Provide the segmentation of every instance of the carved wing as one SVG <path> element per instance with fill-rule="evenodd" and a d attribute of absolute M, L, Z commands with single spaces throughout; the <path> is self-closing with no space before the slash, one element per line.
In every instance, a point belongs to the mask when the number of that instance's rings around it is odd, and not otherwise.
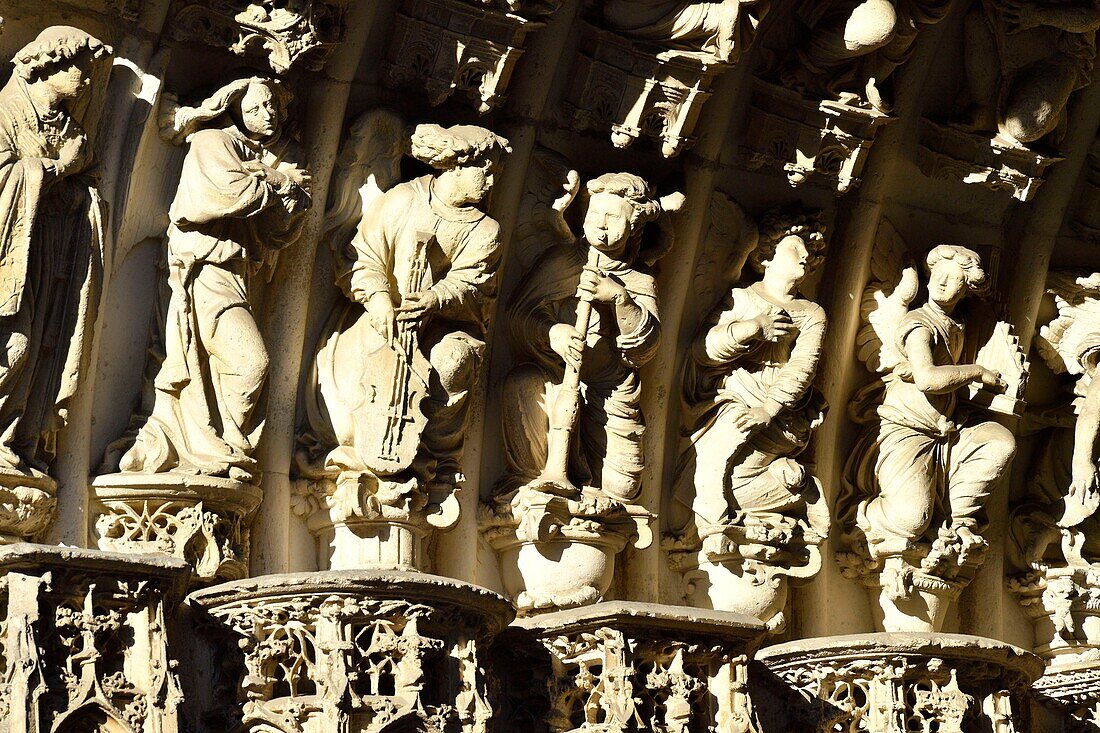
<path fill-rule="evenodd" d="M 1100 359 L 1100 274 L 1076 270 L 1060 270 L 1049 273 L 1046 290 L 1054 296 L 1057 312 L 1056 318 L 1041 328 L 1035 342 L 1036 349 L 1054 373 L 1084 374 L 1092 371 Z"/>
<path fill-rule="evenodd" d="M 693 280 L 693 290 L 699 306 L 708 310 L 714 306 L 732 283 L 738 280 L 747 257 L 757 244 L 758 236 L 757 225 L 745 210 L 731 197 L 723 191 L 717 190 L 712 194 L 709 209 L 710 221 L 695 269 Z"/>
<path fill-rule="evenodd" d="M 519 221 L 516 233 L 516 253 L 522 270 L 526 272 L 543 253 L 555 245 L 569 243 L 575 238 L 565 218 L 565 212 L 574 200 L 580 188 L 580 175 L 563 155 L 546 148 L 537 147 L 532 155 L 525 191 L 520 204 Z"/>
<path fill-rule="evenodd" d="M 332 247 L 340 247 L 348 240 L 361 219 L 362 213 L 376 198 L 398 182 L 400 174 L 400 163 L 407 145 L 404 120 L 394 111 L 383 109 L 367 111 L 354 122 L 338 157 L 324 223 L 325 237 Z"/>
<path fill-rule="evenodd" d="M 894 344 L 896 332 L 919 288 L 919 280 L 916 267 L 907 263 L 906 248 L 903 240 L 891 223 L 884 219 L 880 224 L 878 237 L 871 263 L 871 281 L 865 290 L 861 304 L 861 315 L 864 323 L 857 335 L 857 356 L 872 373 L 884 374 L 907 368 L 906 360 Z"/>

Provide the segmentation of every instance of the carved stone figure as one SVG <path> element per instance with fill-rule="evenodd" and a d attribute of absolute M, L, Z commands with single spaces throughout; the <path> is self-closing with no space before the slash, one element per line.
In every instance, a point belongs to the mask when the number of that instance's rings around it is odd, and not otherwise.
<path fill-rule="evenodd" d="M 98 303 L 105 208 L 91 177 L 80 175 L 92 165 L 93 146 L 80 116 L 88 107 L 95 82 L 106 83 L 98 65 L 108 59 L 112 49 L 80 29 L 57 25 L 46 29 L 13 56 L 14 73 L 0 91 L 0 278 L 0 336 L 4 345 L 0 368 L 0 541 L 30 538 L 42 531 L 53 519 L 55 483 L 47 474 L 57 451 L 57 433 L 66 424 L 68 404 L 76 392 Z"/>
<path fill-rule="evenodd" d="M 1014 511 L 1010 527 L 1014 563 L 1023 572 L 1009 577 L 1009 588 L 1018 594 L 1028 615 L 1034 620 L 1038 651 L 1062 664 L 1087 658 L 1100 648 L 1097 600 L 1100 596 L 1100 574 L 1096 569 L 1100 559 L 1100 490 L 1097 453 L 1100 434 L 1100 385 L 1095 378 L 1100 355 L 1100 274 L 1065 269 L 1048 275 L 1047 288 L 1055 300 L 1058 315 L 1040 330 L 1035 343 L 1036 351 L 1056 374 L 1070 375 L 1073 399 L 1027 418 L 1043 431 L 1027 500 Z"/>
<path fill-rule="evenodd" d="M 532 544 L 549 539 L 550 526 L 576 524 L 578 529 L 596 527 L 588 540 L 617 549 L 597 548 L 593 556 L 599 568 L 562 568 L 550 571 L 559 577 L 543 577 L 537 581 L 565 582 L 570 591 L 542 593 L 531 585 L 545 571 L 519 565 L 528 587 L 519 605 L 579 605 L 597 600 L 612 578 L 607 563 L 636 531 L 625 506 L 638 496 L 643 465 L 640 366 L 652 357 L 660 334 L 655 279 L 648 268 L 672 245 L 668 235 L 650 243 L 643 238 L 646 223 L 684 203 L 679 193 L 657 200 L 644 180 L 630 173 L 611 173 L 589 181 L 583 239 L 549 248 L 521 281 L 508 307 L 515 344 L 527 361 L 507 376 L 501 396 L 506 472 L 498 488 L 497 507 L 520 523 L 519 538 Z M 594 570 L 597 578 L 583 577 Z"/>
<path fill-rule="evenodd" d="M 801 19 L 812 27 L 808 41 L 798 46 L 783 65 L 779 75 L 785 85 L 799 88 L 816 95 L 871 107 L 881 112 L 889 112 L 891 104 L 883 97 L 883 86 L 897 68 L 908 59 L 919 32 L 925 27 L 937 23 L 945 17 L 950 5 L 944 0 L 848 0 L 830 5 L 805 1 L 799 12 Z"/>
<path fill-rule="evenodd" d="M 322 489 L 334 523 L 391 522 L 451 526 L 458 517 L 454 492 L 463 479 L 460 466 L 469 400 L 486 347 L 486 326 L 495 297 L 500 238 L 498 223 L 478 207 L 490 193 L 502 156 L 510 150 L 507 141 L 484 128 L 462 125 L 446 128 L 431 124 L 418 126 L 411 138 L 410 155 L 439 171 L 380 192 L 395 181 L 401 146 L 399 122 L 373 113 L 353 133 L 361 147 L 361 165 L 347 169 L 338 189 L 361 193 L 361 211 L 340 201 L 348 216 L 331 240 L 337 262 L 336 281 L 344 295 L 330 318 L 316 356 L 306 400 L 306 427 L 300 440 L 299 468 L 303 477 L 332 484 Z M 416 564 L 415 558 L 403 557 L 400 562 Z"/>
<path fill-rule="evenodd" d="M 247 545 L 247 515 L 257 507 L 260 470 L 253 455 L 264 421 L 268 352 L 249 303 L 257 284 L 270 277 L 279 250 L 297 240 L 310 199 L 310 175 L 294 162 L 293 143 L 285 125 L 290 94 L 279 80 L 249 76 L 228 83 L 196 107 L 180 106 L 169 96 L 161 104 L 162 135 L 175 144 L 189 143 L 178 190 L 171 206 L 164 272 L 141 405 L 127 434 L 107 448 L 103 469 L 120 473 L 96 478 L 97 496 L 110 510 L 97 521 L 101 545 L 113 549 L 133 548 L 133 542 L 182 556 L 194 552 L 192 539 L 202 538 L 198 574 L 209 578 L 227 560 L 238 568 L 227 575 L 241 574 Z M 180 513 L 198 514 L 177 527 Z M 155 518 L 168 505 L 173 519 Z"/>
<path fill-rule="evenodd" d="M 751 38 L 759 18 L 768 4 L 767 0 L 721 0 L 713 2 L 700 2 L 696 0 L 606 0 L 603 4 L 603 13 L 608 27 L 628 37 L 692 51 L 701 51 L 713 55 L 718 61 L 735 62 Z"/>
<path fill-rule="evenodd" d="M 1091 81 L 1096 54 L 1096 32 L 1100 27 L 1100 8 L 1094 0 L 1045 0 L 1030 3 L 1025 0 L 984 0 L 973 5 L 965 20 L 966 68 L 972 105 L 967 126 L 980 132 L 993 132 L 1008 145 L 1033 143 L 1054 131 L 1063 120 L 1066 104 L 1071 94 Z"/>
<path fill-rule="evenodd" d="M 1009 385 L 999 372 L 978 363 L 959 363 L 964 344 L 964 325 L 952 317 L 955 307 L 967 294 L 983 288 L 987 277 L 976 252 L 956 245 L 939 245 L 927 253 L 928 302 L 910 310 L 918 285 L 916 269 L 907 267 L 898 278 L 870 285 L 864 299 L 865 326 L 860 334 L 861 360 L 884 376 L 853 398 L 853 416 L 867 425 L 845 469 L 845 480 L 854 495 L 846 500 L 848 543 L 865 564 L 850 555 L 840 557 L 850 574 L 865 573 L 886 630 L 938 630 L 948 604 L 972 575 L 988 546 L 983 536 L 985 503 L 1015 453 L 1015 439 L 1004 426 L 960 409 L 960 399 L 976 405 L 965 390 L 979 382 L 987 392 L 1004 392 Z"/>
<path fill-rule="evenodd" d="M 756 615 L 776 630 L 783 625 L 787 577 L 811 578 L 821 566 L 817 546 L 828 533 L 829 516 L 819 484 L 795 458 L 806 448 L 814 429 L 824 417 L 825 401 L 812 385 L 821 353 L 827 319 L 822 307 L 799 296 L 799 286 L 824 257 L 824 225 L 818 215 L 778 209 L 762 217 L 758 243 L 747 262 L 763 278 L 745 287 L 734 287 L 711 311 L 695 338 L 684 375 L 682 416 L 685 422 L 685 436 L 674 485 L 670 523 L 677 537 L 676 564 L 690 576 L 701 573 L 709 579 L 704 596 L 690 599 L 693 604 Z"/>

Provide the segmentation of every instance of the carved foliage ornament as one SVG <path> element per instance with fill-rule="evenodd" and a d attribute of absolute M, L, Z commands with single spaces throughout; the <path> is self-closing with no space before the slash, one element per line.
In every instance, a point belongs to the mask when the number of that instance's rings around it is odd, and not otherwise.
<path fill-rule="evenodd" d="M 176 40 L 194 40 L 225 48 L 240 56 L 258 53 L 265 55 L 274 72 L 284 73 L 299 64 L 312 69 L 320 68 L 334 45 L 342 40 L 346 31 L 347 0 L 297 0 L 249 2 L 245 0 L 211 0 L 199 3 L 186 0 L 177 0 L 169 27 Z"/>

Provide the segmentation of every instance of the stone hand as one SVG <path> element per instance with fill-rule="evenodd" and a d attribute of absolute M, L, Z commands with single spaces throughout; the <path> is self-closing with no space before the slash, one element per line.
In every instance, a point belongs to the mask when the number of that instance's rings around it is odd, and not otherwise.
<path fill-rule="evenodd" d="M 768 412 L 760 407 L 751 407 L 753 408 L 742 409 L 734 418 L 734 422 L 738 429 L 745 433 L 749 433 L 754 432 L 768 425 L 772 418 Z"/>
<path fill-rule="evenodd" d="M 585 268 L 582 272 L 579 285 L 579 292 L 587 294 L 592 301 L 602 303 L 623 302 L 627 295 L 626 289 L 615 280 L 597 271 Z"/>
<path fill-rule="evenodd" d="M 561 357 L 567 365 L 579 371 L 584 345 L 581 335 L 573 325 L 564 323 L 559 323 L 550 328 L 549 336 L 551 349 Z"/>
<path fill-rule="evenodd" d="M 386 340 L 391 340 L 393 336 L 395 313 L 392 301 L 388 293 L 379 292 L 371 296 L 366 305 L 367 317 L 372 327 Z"/>
<path fill-rule="evenodd" d="M 311 191 L 311 175 L 308 170 L 293 165 L 288 168 L 283 169 L 282 171 L 289 181 L 307 193 Z"/>
<path fill-rule="evenodd" d="M 752 320 L 757 326 L 756 337 L 764 340 L 774 342 L 796 329 L 789 315 L 785 310 L 770 309 Z"/>
<path fill-rule="evenodd" d="M 1075 461 L 1072 466 L 1070 487 L 1066 501 L 1066 505 L 1075 504 L 1082 508 L 1091 516 L 1100 506 L 1100 488 L 1097 484 L 1097 473 L 1096 468 L 1091 461 Z"/>
<path fill-rule="evenodd" d="M 990 390 L 999 393 L 1004 391 L 1007 387 L 1007 383 L 997 371 L 988 369 L 984 367 L 980 367 L 981 371 L 980 380 L 982 384 Z"/>
<path fill-rule="evenodd" d="M 400 305 L 397 309 L 397 320 L 403 322 L 414 321 L 439 308 L 439 298 L 433 290 L 427 290 L 419 293 L 414 293 L 404 297 Z"/>
<path fill-rule="evenodd" d="M 57 159 L 54 163 L 59 177 L 75 171 L 83 164 L 88 139 L 82 135 L 75 135 L 65 139 L 60 148 Z"/>
<path fill-rule="evenodd" d="M 1040 8 L 1036 8 L 1029 0 L 1001 0 L 1001 10 L 1005 19 L 1012 31 L 1020 31 L 1039 26 L 1044 24 L 1043 15 Z"/>

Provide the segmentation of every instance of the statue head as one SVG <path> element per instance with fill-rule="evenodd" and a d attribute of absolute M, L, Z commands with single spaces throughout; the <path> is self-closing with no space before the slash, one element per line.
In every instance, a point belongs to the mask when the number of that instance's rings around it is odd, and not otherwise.
<path fill-rule="evenodd" d="M 51 89 L 56 99 L 71 100 L 76 98 L 90 85 L 95 62 L 111 54 L 111 48 L 86 32 L 70 26 L 51 26 L 40 33 L 35 40 L 27 44 L 14 55 L 13 62 L 16 74 L 29 85 L 45 85 Z"/>
<path fill-rule="evenodd" d="M 609 256 L 624 261 L 633 261 L 645 224 L 657 218 L 662 212 L 661 202 L 654 196 L 645 180 L 631 173 L 608 173 L 588 182 L 587 187 L 589 198 L 583 225 L 585 238 L 589 244 Z"/>
<path fill-rule="evenodd" d="M 929 274 L 928 290 L 929 300 L 944 309 L 952 308 L 969 293 L 981 291 L 986 284 L 986 274 L 982 268 L 979 255 L 970 249 L 956 245 L 939 245 L 928 253 L 926 261 Z"/>
<path fill-rule="evenodd" d="M 760 275 L 768 274 L 798 285 L 823 262 L 826 243 L 824 236 L 825 225 L 819 212 L 793 208 L 780 208 L 769 211 L 762 216 L 760 221 L 758 243 L 749 255 L 748 265 Z"/>
<path fill-rule="evenodd" d="M 470 125 L 458 125 L 447 128 L 434 124 L 421 124 L 416 126 L 410 140 L 410 156 L 441 171 L 435 182 L 435 191 L 454 206 L 480 202 L 486 197 L 494 184 L 501 157 L 512 151 L 507 140 L 484 128 Z"/>
<path fill-rule="evenodd" d="M 191 134 L 226 116 L 231 120 L 240 133 L 253 140 L 266 141 L 273 140 L 282 134 L 292 96 L 284 83 L 277 78 L 262 76 L 245 76 L 225 84 L 195 107 L 173 105 L 173 98 L 166 100 L 170 105 L 163 116 L 163 132 L 170 141 L 179 144 Z"/>

